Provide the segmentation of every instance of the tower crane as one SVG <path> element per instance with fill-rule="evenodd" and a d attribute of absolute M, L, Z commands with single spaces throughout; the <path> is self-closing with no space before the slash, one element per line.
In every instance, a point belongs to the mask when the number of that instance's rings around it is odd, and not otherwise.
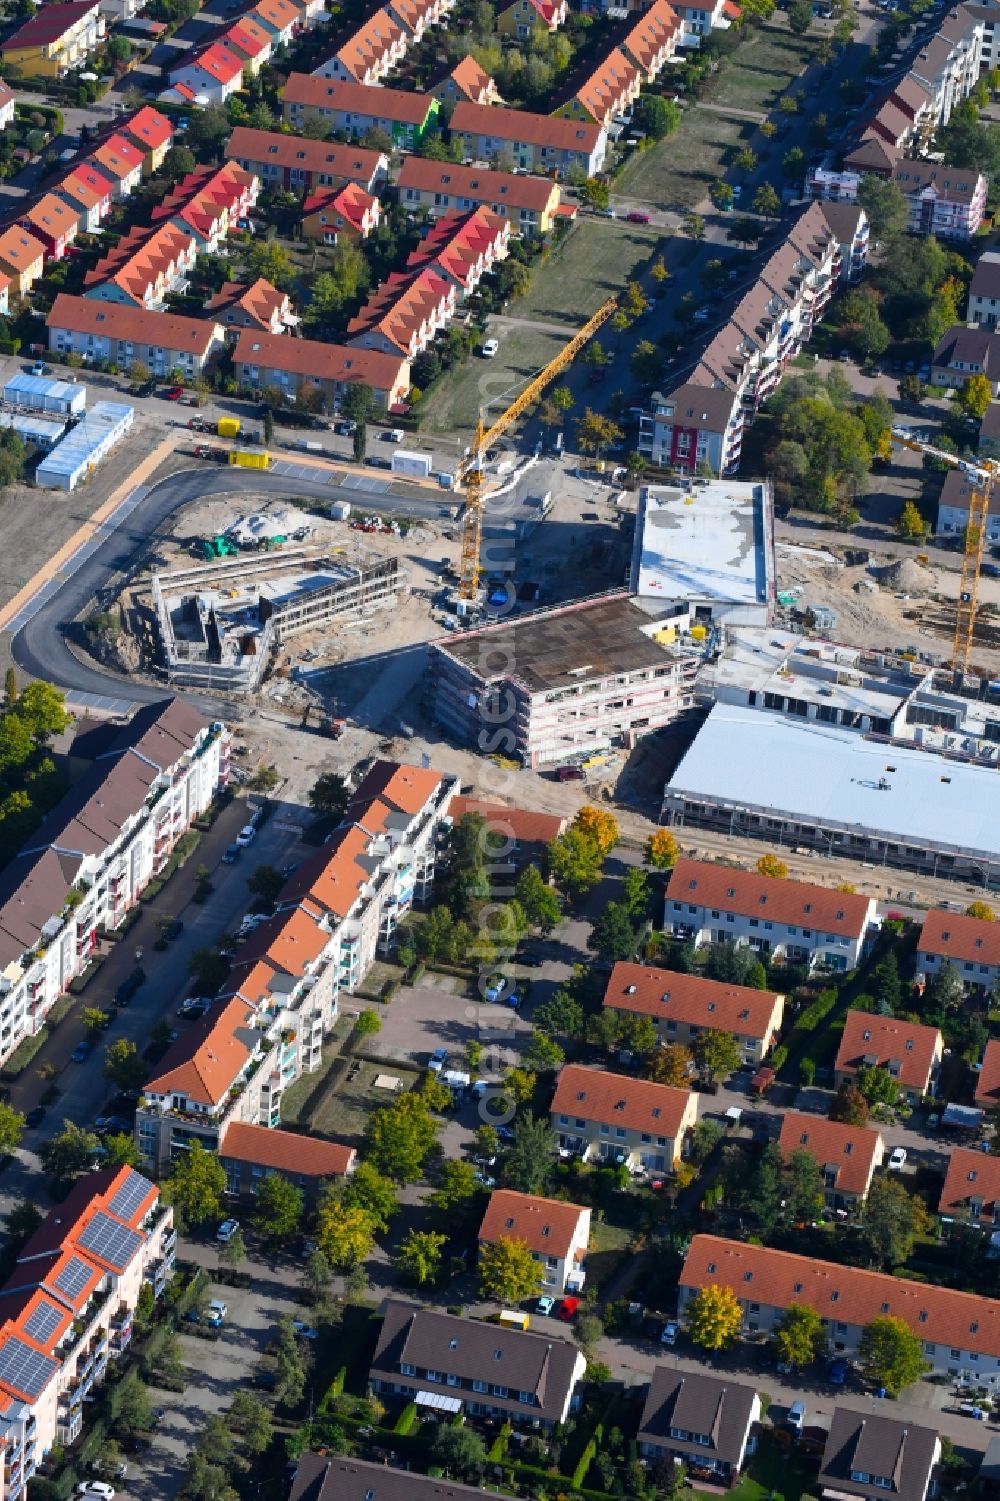
<path fill-rule="evenodd" d="M 476 597 L 479 585 L 484 501 L 484 468 L 486 452 L 493 442 L 509 429 L 543 392 L 552 380 L 565 370 L 592 336 L 617 310 L 617 300 L 610 297 L 573 337 L 553 360 L 538 373 L 488 429 L 480 412 L 474 439 L 461 468 L 459 478 L 464 491 L 465 504 L 462 541 L 460 598 L 470 601 Z"/>
<path fill-rule="evenodd" d="M 966 475 L 970 488 L 968 520 L 965 531 L 961 572 L 953 638 L 951 666 L 956 676 L 967 674 L 973 645 L 978 606 L 978 596 L 991 493 L 1000 476 L 1000 464 L 990 460 L 971 462 L 912 436 L 908 429 L 894 426 L 890 432 L 893 443 L 939 460 L 949 467 L 958 469 Z"/>

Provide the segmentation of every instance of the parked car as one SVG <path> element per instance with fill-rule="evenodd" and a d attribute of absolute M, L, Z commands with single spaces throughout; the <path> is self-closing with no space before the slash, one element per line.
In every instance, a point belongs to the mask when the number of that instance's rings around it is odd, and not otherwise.
<path fill-rule="evenodd" d="M 99 1116 L 95 1122 L 95 1130 L 101 1134 L 112 1134 L 125 1133 L 130 1131 L 129 1123 L 123 1117 L 116 1115 Z"/>
<path fill-rule="evenodd" d="M 44 377 L 48 372 L 48 368 L 44 361 L 36 361 L 31 367 L 30 374 L 35 377 Z"/>
<path fill-rule="evenodd" d="M 217 1239 L 220 1244 L 228 1244 L 232 1237 L 240 1227 L 238 1221 L 233 1218 L 229 1218 L 220 1224 L 217 1231 Z"/>
<path fill-rule="evenodd" d="M 165 399 L 172 401 L 180 401 L 184 395 L 184 386 L 175 385 L 169 388 L 165 393 Z"/>
<path fill-rule="evenodd" d="M 486 359 L 491 359 L 495 358 L 499 350 L 499 344 L 497 339 L 493 338 L 488 338 L 482 345 L 480 351 L 482 357 Z"/>
<path fill-rule="evenodd" d="M 75 1048 L 71 1056 L 71 1061 L 78 1063 L 84 1062 L 90 1054 L 91 1050 L 90 1044 L 86 1041 L 81 1041 Z"/>
<path fill-rule="evenodd" d="M 430 1059 L 428 1067 L 431 1072 L 438 1073 L 442 1071 L 448 1056 L 448 1050 L 442 1047 L 435 1050 Z"/>
<path fill-rule="evenodd" d="M 786 1421 L 789 1427 L 800 1433 L 804 1425 L 806 1411 L 804 1402 L 796 1401 L 789 1408 Z"/>
<path fill-rule="evenodd" d="M 78 1495 L 100 1498 L 100 1501 L 113 1501 L 116 1494 L 114 1487 L 103 1481 L 85 1481 L 77 1484 L 76 1491 Z"/>
<path fill-rule="evenodd" d="M 905 1148 L 901 1146 L 897 1146 L 891 1153 L 888 1163 L 888 1169 L 891 1171 L 901 1171 L 905 1165 L 907 1157 L 907 1153 Z"/>
<path fill-rule="evenodd" d="M 246 848 L 252 843 L 256 835 L 256 831 L 254 827 L 248 824 L 241 829 L 236 841 L 237 846 L 241 848 Z"/>
<path fill-rule="evenodd" d="M 34 1128 L 41 1124 L 42 1120 L 46 1117 L 47 1111 L 44 1106 L 38 1105 L 27 1112 L 25 1119 L 26 1126 L 30 1128 Z"/>
<path fill-rule="evenodd" d="M 661 1343 L 667 1346 L 671 1346 L 675 1345 L 679 1331 L 679 1325 L 674 1321 L 668 1321 L 665 1325 L 661 1337 Z"/>
<path fill-rule="evenodd" d="M 547 1316 L 551 1315 L 555 1306 L 555 1301 L 553 1297 L 549 1295 L 543 1295 L 538 1298 L 535 1309 L 536 1313 L 543 1316 Z"/>
<path fill-rule="evenodd" d="M 164 928 L 162 935 L 168 942 L 176 939 L 183 932 L 184 926 L 183 920 L 179 918 L 174 918 L 169 925 Z"/>
<path fill-rule="evenodd" d="M 585 773 L 582 767 L 574 765 L 567 765 L 558 768 L 556 773 L 557 779 L 561 781 L 578 780 L 585 780 Z"/>
<path fill-rule="evenodd" d="M 576 1315 L 580 1306 L 580 1298 L 573 1296 L 567 1296 L 561 1300 L 556 1310 L 556 1316 L 561 1320 L 565 1322 L 570 1322 Z"/>
<path fill-rule="evenodd" d="M 205 1015 L 211 1003 L 207 998 L 189 998 L 183 1002 L 177 1013 L 178 1018 L 185 1020 L 196 1020 Z"/>
<path fill-rule="evenodd" d="M 317 1330 L 313 1327 L 306 1324 L 302 1321 L 294 1318 L 291 1325 L 298 1336 L 311 1341 L 315 1341 L 318 1337 Z"/>
<path fill-rule="evenodd" d="M 357 427 L 356 421 L 352 420 L 343 420 L 335 423 L 334 430 L 337 435 L 345 437 L 353 437 Z"/>
<path fill-rule="evenodd" d="M 649 214 L 637 211 L 631 211 L 626 216 L 627 222 L 641 224 L 647 224 L 651 222 Z"/>
<path fill-rule="evenodd" d="M 379 441 L 396 444 L 402 443 L 405 439 L 405 433 L 400 429 L 389 429 L 379 433 Z"/>
<path fill-rule="evenodd" d="M 209 1302 L 207 1312 L 207 1320 L 210 1326 L 218 1328 L 223 1324 L 228 1313 L 227 1305 L 221 1299 L 214 1299 Z"/>
<path fill-rule="evenodd" d="M 696 310 L 693 316 L 693 321 L 699 323 L 707 322 L 711 318 L 713 310 L 708 306 L 703 306 Z"/>
<path fill-rule="evenodd" d="M 116 989 L 115 1002 L 119 1007 L 128 1005 L 131 999 L 145 981 L 145 974 L 142 968 L 137 966 Z"/>
<path fill-rule="evenodd" d="M 225 853 L 222 858 L 222 863 L 231 864 L 236 862 L 241 852 L 241 847 L 237 842 L 229 845 Z"/>

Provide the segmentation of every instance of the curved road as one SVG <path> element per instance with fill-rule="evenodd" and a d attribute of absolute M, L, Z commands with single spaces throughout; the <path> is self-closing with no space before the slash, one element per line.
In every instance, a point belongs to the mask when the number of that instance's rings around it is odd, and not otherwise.
<path fill-rule="evenodd" d="M 129 699 L 143 703 L 159 700 L 172 690 L 168 686 L 143 683 L 85 664 L 69 649 L 65 629 L 114 573 L 127 570 L 134 558 L 162 522 L 185 505 L 217 496 L 245 493 L 252 480 L 253 492 L 288 497 L 306 497 L 332 501 L 341 496 L 353 505 L 429 518 L 439 516 L 441 501 L 404 499 L 357 489 L 343 490 L 317 480 L 276 474 L 235 472 L 229 468 L 216 471 L 182 470 L 154 484 L 126 518 L 65 581 L 14 636 L 10 647 L 15 663 L 28 674 L 51 682 L 64 690 Z M 206 713 L 231 714 L 234 706 L 226 700 L 192 693 L 191 699 Z"/>

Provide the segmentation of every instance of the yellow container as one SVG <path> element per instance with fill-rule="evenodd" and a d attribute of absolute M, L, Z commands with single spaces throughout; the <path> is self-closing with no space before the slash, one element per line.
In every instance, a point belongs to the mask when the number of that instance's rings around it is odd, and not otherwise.
<path fill-rule="evenodd" d="M 690 634 L 692 639 L 700 641 L 705 639 L 707 632 L 706 627 L 700 624 L 696 624 L 691 627 Z"/>
<path fill-rule="evenodd" d="M 236 450 L 229 452 L 228 459 L 229 464 L 252 469 L 268 470 L 270 462 L 270 456 L 268 452 Z"/>
<path fill-rule="evenodd" d="M 217 427 L 217 436 L 227 438 L 233 438 L 238 436 L 240 432 L 240 419 L 233 417 L 223 417 L 218 420 Z"/>

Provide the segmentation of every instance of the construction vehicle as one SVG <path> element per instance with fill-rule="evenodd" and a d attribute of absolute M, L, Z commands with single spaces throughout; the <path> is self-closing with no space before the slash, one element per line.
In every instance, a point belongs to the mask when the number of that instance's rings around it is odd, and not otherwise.
<path fill-rule="evenodd" d="M 302 721 L 302 727 L 306 729 L 312 728 L 333 739 L 339 739 L 343 733 L 346 724 L 343 720 L 332 717 L 319 705 L 311 704 L 304 710 Z"/>
<path fill-rule="evenodd" d="M 477 600 L 479 588 L 484 501 L 485 453 L 533 404 L 552 381 L 567 368 L 591 337 L 617 311 L 617 301 L 612 297 L 606 301 L 550 363 L 541 370 L 489 428 L 485 426 L 481 412 L 473 441 L 459 471 L 459 476 L 465 497 L 462 541 L 460 599 L 470 602 Z"/>
<path fill-rule="evenodd" d="M 230 452 L 228 456 L 228 464 L 251 469 L 266 470 L 270 468 L 271 458 L 269 452 L 242 450 L 238 449 Z"/>
<path fill-rule="evenodd" d="M 239 549 L 224 535 L 218 535 L 213 538 L 203 540 L 201 545 L 204 558 L 209 561 L 219 558 L 234 556 L 238 555 Z"/>
<path fill-rule="evenodd" d="M 968 520 L 965 530 L 962 563 L 952 645 L 951 666 L 957 683 L 968 673 L 978 610 L 978 596 L 991 495 L 1000 471 L 1000 464 L 992 460 L 967 460 L 916 437 L 905 427 L 893 426 L 891 430 L 892 443 L 933 458 L 964 473 L 970 488 Z"/>

